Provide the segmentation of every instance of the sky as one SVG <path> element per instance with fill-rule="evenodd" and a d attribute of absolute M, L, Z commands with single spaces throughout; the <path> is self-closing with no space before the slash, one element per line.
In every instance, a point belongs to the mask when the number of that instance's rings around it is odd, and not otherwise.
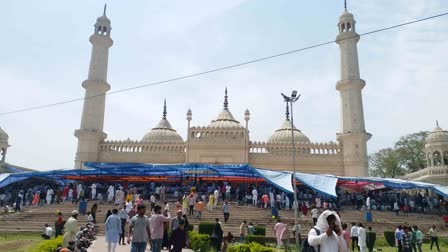
<path fill-rule="evenodd" d="M 96 18 L 102 15 L 103 5 L 107 3 L 107 15 L 112 23 L 111 37 L 115 44 L 110 48 L 108 81 L 113 91 L 196 73 L 334 40 L 338 32 L 337 21 L 343 10 L 343 0 L 288 1 L 284 0 L 268 1 L 239 0 L 223 1 L 121 1 L 117 0 L 61 1 L 51 0 L 29 1 L 4 0 L 0 4 L 0 22 L 2 26 L 2 38 L 0 42 L 0 113 L 84 97 L 84 90 L 80 84 L 87 78 L 91 49 L 88 39 L 92 32 Z M 249 123 L 251 141 L 265 141 L 284 122 L 284 104 L 280 95 L 297 89 L 302 96 L 293 109 L 295 125 L 314 142 L 336 142 L 336 135 L 340 130 L 340 98 L 335 86 L 339 78 L 339 49 L 336 43 L 321 47 L 207 75 L 110 95 L 106 97 L 105 130 L 109 140 L 139 140 L 162 119 L 163 99 L 167 99 L 168 119 L 185 140 L 187 128 L 186 113 L 190 107 L 193 114 L 192 126 L 206 126 L 222 109 L 224 88 L 228 88 L 230 110 L 236 119 L 244 123 L 244 111 L 249 108 L 251 115 Z M 374 135 L 368 143 L 369 154 L 392 145 L 402 136 L 424 130 L 433 130 L 437 119 L 442 128 L 448 129 L 448 72 L 448 46 L 448 15 L 439 18 L 383 32 L 361 37 L 358 48 L 361 78 L 367 81 L 363 93 L 366 130 Z M 39 170 L 73 168 L 77 144 L 73 131 L 79 128 L 83 103 L 80 101 L 57 106 L 0 116 L 0 125 L 9 135 L 8 163 Z M 357 33 L 361 33 L 441 13 L 448 12 L 448 2 L 444 0 L 348 0 L 348 10 L 355 15 Z"/>

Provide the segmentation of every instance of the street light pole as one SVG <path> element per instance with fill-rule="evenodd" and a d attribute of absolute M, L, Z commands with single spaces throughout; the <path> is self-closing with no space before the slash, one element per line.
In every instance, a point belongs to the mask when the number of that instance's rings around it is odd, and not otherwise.
<path fill-rule="evenodd" d="M 294 227 L 296 231 L 295 234 L 296 249 L 299 251 L 299 239 L 298 218 L 297 220 L 298 212 L 298 202 L 297 198 L 296 177 L 296 154 L 295 143 L 294 132 L 293 107 L 293 103 L 299 99 L 300 95 L 297 96 L 297 91 L 293 90 L 295 91 L 292 91 L 291 97 L 289 97 L 283 94 L 284 93 L 281 94 L 284 99 L 285 102 L 290 104 L 291 114 L 291 131 L 292 151 L 292 155 L 293 173 L 292 184 L 293 182 L 294 202 Z"/>

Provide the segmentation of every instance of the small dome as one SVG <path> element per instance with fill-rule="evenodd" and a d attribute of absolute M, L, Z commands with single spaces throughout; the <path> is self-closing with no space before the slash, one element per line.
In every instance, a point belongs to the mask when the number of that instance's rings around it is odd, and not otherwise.
<path fill-rule="evenodd" d="M 156 127 L 152 128 L 147 134 L 145 134 L 141 141 L 141 142 L 160 143 L 182 143 L 184 142 L 182 137 L 173 129 L 172 128 L 169 122 L 166 118 L 164 118 L 158 123 Z"/>
<path fill-rule="evenodd" d="M 0 127 L 0 142 L 5 142 L 7 143 L 9 138 L 8 134 Z"/>
<path fill-rule="evenodd" d="M 111 23 L 111 22 L 108 18 L 108 17 L 104 15 L 99 17 L 98 17 L 96 21 L 97 21 L 97 24 L 110 25 Z"/>
<path fill-rule="evenodd" d="M 228 109 L 223 109 L 223 111 L 218 115 L 217 119 L 212 121 L 208 126 L 208 127 L 213 128 L 243 128 L 238 121 L 234 119 L 233 115 L 231 113 Z"/>
<path fill-rule="evenodd" d="M 267 141 L 269 143 L 287 143 L 291 144 L 292 142 L 292 136 L 291 131 L 292 125 L 290 120 L 286 119 L 281 128 L 277 130 L 271 135 Z M 309 138 L 294 126 L 293 128 L 294 140 L 295 143 L 308 143 L 310 142 Z"/>
<path fill-rule="evenodd" d="M 439 127 L 438 122 L 436 125 L 436 128 L 427 136 L 426 141 L 427 144 L 436 143 L 448 143 L 448 131 L 444 130 L 443 129 Z"/>
<path fill-rule="evenodd" d="M 353 14 L 350 13 L 346 10 L 344 10 L 344 11 L 339 18 L 340 23 L 341 21 L 354 20 L 354 18 Z"/>

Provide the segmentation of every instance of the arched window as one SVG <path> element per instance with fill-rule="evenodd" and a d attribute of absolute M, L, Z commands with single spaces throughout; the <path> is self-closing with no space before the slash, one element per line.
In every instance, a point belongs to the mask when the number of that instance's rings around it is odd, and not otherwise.
<path fill-rule="evenodd" d="M 341 32 L 344 32 L 345 30 L 345 23 L 342 23 L 341 26 Z"/>
<path fill-rule="evenodd" d="M 443 158 L 443 163 L 444 165 L 448 165 L 448 151 L 444 151 Z"/>
<path fill-rule="evenodd" d="M 433 160 L 434 166 L 442 165 L 441 164 L 441 155 L 439 151 L 435 151 L 433 154 Z"/>
<path fill-rule="evenodd" d="M 351 31 L 351 30 L 352 26 L 351 28 L 351 23 L 347 23 L 347 31 Z"/>

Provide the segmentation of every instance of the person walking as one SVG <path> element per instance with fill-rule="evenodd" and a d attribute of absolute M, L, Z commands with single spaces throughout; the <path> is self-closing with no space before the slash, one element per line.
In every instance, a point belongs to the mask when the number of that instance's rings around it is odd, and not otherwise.
<path fill-rule="evenodd" d="M 131 252 L 145 252 L 147 244 L 151 239 L 151 234 L 148 217 L 145 215 L 146 209 L 146 205 L 139 205 L 137 208 L 137 215 L 133 216 L 130 220 L 129 225 L 129 229 L 127 243 L 129 244 L 132 240 L 131 248 Z"/>
<path fill-rule="evenodd" d="M 61 212 L 58 212 L 57 216 L 58 216 L 56 221 L 55 224 L 55 238 L 60 235 L 62 235 L 62 232 L 64 227 L 64 223 L 63 216 Z"/>
<path fill-rule="evenodd" d="M 356 224 L 353 221 L 350 233 L 350 235 L 352 243 L 351 251 L 355 251 L 355 247 L 358 247 L 358 228 Z M 359 248 L 358 249 L 359 251 Z"/>
<path fill-rule="evenodd" d="M 150 222 L 151 232 L 151 246 L 152 252 L 161 252 L 164 231 L 164 227 L 165 227 L 164 223 L 168 223 L 171 221 L 171 217 L 169 213 L 170 212 L 166 212 L 167 216 L 162 215 L 161 210 L 162 209 L 160 205 L 155 205 L 154 208 L 154 213 L 155 213 L 151 218 Z"/>
<path fill-rule="evenodd" d="M 64 230 L 65 230 L 62 247 L 66 247 L 67 246 L 69 242 L 77 240 L 76 239 L 76 234 L 78 233 L 79 229 L 77 223 L 78 212 L 75 210 L 73 210 L 71 216 L 67 221 L 64 226 Z"/>
<path fill-rule="evenodd" d="M 240 228 L 240 243 L 244 243 L 245 237 L 247 231 L 247 227 L 246 225 L 247 221 L 245 220 L 241 223 Z"/>
<path fill-rule="evenodd" d="M 326 252 L 346 252 L 347 250 L 346 242 L 342 236 L 342 230 L 341 223 L 339 217 L 335 211 L 325 210 L 319 217 L 316 225 L 309 231 L 308 236 L 308 241 L 309 245 L 313 247 L 315 251 Z"/>
<path fill-rule="evenodd" d="M 402 236 L 403 234 L 402 227 L 403 226 L 399 225 L 396 230 L 395 233 L 395 237 L 397 245 L 398 252 L 402 252 Z"/>
<path fill-rule="evenodd" d="M 198 203 L 196 205 L 196 209 L 198 213 L 198 218 L 200 221 L 202 217 L 202 213 L 204 208 L 204 203 L 201 198 Z"/>
<path fill-rule="evenodd" d="M 230 210 L 227 200 L 223 206 L 224 221 L 226 224 L 228 220 L 230 215 Z"/>
<path fill-rule="evenodd" d="M 186 225 L 185 220 L 182 216 L 182 210 L 178 210 L 176 213 L 176 216 L 173 218 L 172 218 L 170 226 L 171 228 L 170 233 L 171 233 L 176 229 L 177 229 L 178 226 L 181 220 L 182 220 L 185 226 L 185 223 Z"/>
<path fill-rule="evenodd" d="M 346 243 L 347 248 L 350 248 L 350 234 L 347 230 L 347 226 L 348 227 L 346 223 L 342 223 L 342 227 L 343 231 L 342 230 L 342 235 Z"/>
<path fill-rule="evenodd" d="M 258 192 L 256 188 L 255 187 L 252 191 L 252 204 L 255 206 L 257 206 L 258 202 Z"/>
<path fill-rule="evenodd" d="M 318 216 L 318 210 L 315 205 L 314 207 L 313 205 L 311 212 L 312 217 L 313 221 L 313 225 L 316 225 Z"/>
<path fill-rule="evenodd" d="M 431 242 L 430 249 L 432 250 L 434 243 L 436 244 L 438 252 L 439 251 L 440 251 L 439 245 L 438 242 L 438 230 L 434 224 L 431 229 L 429 231 L 430 236 L 431 240 Z"/>
<path fill-rule="evenodd" d="M 118 216 L 120 217 L 121 225 L 121 230 L 122 230 L 119 241 L 119 245 L 126 245 L 125 240 L 125 228 L 128 217 L 128 214 L 125 208 L 124 204 L 123 203 L 123 208 L 120 209 Z"/>
<path fill-rule="evenodd" d="M 185 223 L 184 219 L 180 219 L 177 226 L 172 232 L 170 239 L 170 244 L 173 247 L 169 249 L 169 251 L 174 252 L 181 252 L 182 248 L 186 247 L 187 239 L 187 235 L 184 227 Z"/>
<path fill-rule="evenodd" d="M 215 224 L 211 237 L 213 244 L 217 252 L 221 252 L 221 248 L 223 236 L 224 231 L 223 231 L 221 223 L 220 223 L 218 218 L 215 219 Z"/>
<path fill-rule="evenodd" d="M 219 197 L 219 192 L 217 187 L 214 192 L 214 208 L 216 208 L 218 203 Z"/>
<path fill-rule="evenodd" d="M 283 245 L 285 249 L 285 252 L 288 252 L 289 250 L 289 242 L 290 244 L 289 237 L 289 231 L 288 226 L 289 225 L 285 224 L 283 230 L 281 232 L 281 240 Z"/>
<path fill-rule="evenodd" d="M 281 233 L 283 229 L 285 226 L 286 225 L 281 222 L 281 219 L 278 219 L 277 222 L 274 227 L 274 233 L 276 237 L 277 245 L 278 248 L 280 248 L 282 244 L 281 237 Z"/>
<path fill-rule="evenodd" d="M 208 200 L 207 206 L 207 210 L 209 211 L 213 211 L 214 197 L 213 193 L 210 193 Z"/>
<path fill-rule="evenodd" d="M 358 246 L 360 250 L 360 252 L 366 252 L 367 243 L 366 242 L 366 230 L 363 226 L 362 223 L 359 223 L 358 226 Z"/>
<path fill-rule="evenodd" d="M 113 208 L 112 212 L 112 216 L 111 214 L 107 219 L 105 223 L 106 239 L 106 241 L 108 245 L 108 252 L 115 252 L 118 241 L 119 242 L 121 234 L 122 234 L 122 226 L 120 218 L 117 214 L 118 214 L 118 210 Z"/>
<path fill-rule="evenodd" d="M 413 236 L 415 245 L 414 243 L 413 247 L 415 252 L 417 252 L 417 248 L 418 250 L 418 252 L 422 252 L 422 248 L 421 250 L 423 239 L 423 233 L 419 230 L 417 226 L 413 226 L 413 231 L 414 229 Z"/>
<path fill-rule="evenodd" d="M 403 252 L 412 252 L 411 239 L 411 233 L 409 231 L 409 227 L 405 226 L 403 228 L 402 240 L 402 244 Z"/>

